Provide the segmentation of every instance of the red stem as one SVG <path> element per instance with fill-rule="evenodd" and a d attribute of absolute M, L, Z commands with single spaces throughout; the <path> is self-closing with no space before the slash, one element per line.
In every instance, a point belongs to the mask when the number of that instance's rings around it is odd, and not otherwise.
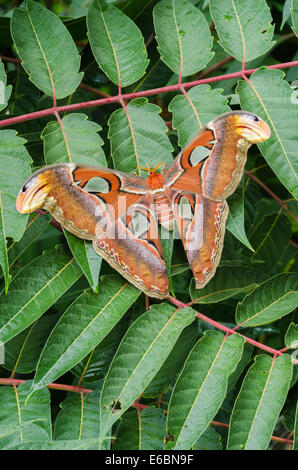
<path fill-rule="evenodd" d="M 195 315 L 200 319 L 213 326 L 229 334 L 234 334 L 236 333 L 235 329 L 232 329 L 221 324 L 199 312 Z M 267 346 L 248 337 L 237 332 L 239 334 L 245 339 L 245 341 L 253 345 L 274 355 L 275 356 L 279 356 L 283 355 L 283 352 Z M 168 299 L 170 301 L 176 306 L 183 308 L 191 306 L 197 301 L 195 300 L 186 304 L 170 296 Z M 293 363 L 298 364 L 298 360 L 293 358 L 292 359 Z"/>
<path fill-rule="evenodd" d="M 93 390 L 76 386 L 74 386 L 63 384 L 56 383 L 52 383 L 47 385 L 47 388 L 73 392 L 80 393 L 89 393 L 93 391 Z M 10 378 L 0 378 L 0 385 L 13 385 L 17 386 L 27 381 L 25 380 Z"/>
<path fill-rule="evenodd" d="M 271 436 L 271 440 L 279 441 L 280 442 L 287 443 L 292 445 L 293 444 L 293 440 L 285 438 L 283 438 L 276 436 Z M 211 421 L 210 425 L 211 424 L 215 426 L 222 427 L 224 427 L 228 429 L 230 427 L 229 424 L 216 421 Z"/>
<path fill-rule="evenodd" d="M 16 58 L 6 57 L 7 56 L 2 56 L 0 57 L 2 61 L 4 61 L 14 63 L 19 65 L 21 64 L 21 60 Z"/>
<path fill-rule="evenodd" d="M 287 438 L 283 438 L 276 436 L 271 436 L 271 440 L 273 440 L 293 445 L 293 440 Z M 229 424 L 212 420 L 210 423 L 210 424 L 214 426 L 223 427 L 228 429 L 230 426 Z M 132 407 L 137 409 L 141 411 L 144 409 L 148 408 L 148 406 L 146 405 L 141 404 L 137 402 L 132 403 Z M 168 410 L 164 410 L 164 411 L 166 415 L 168 414 Z"/>
<path fill-rule="evenodd" d="M 175 305 L 178 307 L 182 308 L 187 307 L 187 304 L 185 304 L 179 300 L 171 296 L 167 299 L 170 301 Z"/>
<path fill-rule="evenodd" d="M 113 103 L 121 102 L 121 100 L 128 100 L 139 97 L 149 96 L 162 93 L 181 90 L 181 85 L 185 88 L 190 88 L 197 85 L 210 83 L 235 78 L 243 77 L 243 75 L 249 75 L 259 69 L 255 68 L 248 70 L 240 71 L 228 74 L 203 79 L 185 83 L 178 83 L 173 85 L 137 92 L 125 94 L 117 94 L 119 95 L 96 100 L 89 101 L 67 105 L 61 106 L 54 106 L 54 107 L 30 113 L 0 121 L 0 127 L 6 127 L 18 123 L 54 114 L 57 112 L 74 111 L 74 110 L 100 106 Z M 271 69 L 281 69 L 298 66 L 298 61 L 292 61 L 278 64 L 270 65 L 266 68 Z"/>
<path fill-rule="evenodd" d="M 145 44 L 146 50 L 154 38 L 155 36 L 155 32 L 153 31 L 146 41 Z"/>
<path fill-rule="evenodd" d="M 273 440 L 285 443 L 292 444 L 293 444 L 293 440 L 287 438 L 283 438 L 275 436 L 271 436 L 271 440 Z M 216 421 L 211 421 L 211 424 L 215 426 L 228 428 L 230 427 L 229 424 Z"/>
<path fill-rule="evenodd" d="M 48 385 L 47 384 L 47 388 L 73 392 L 78 393 L 85 393 L 85 394 L 93 392 L 93 390 L 76 386 L 72 386 L 64 384 L 52 383 Z M 0 378 L 0 385 L 4 385 L 9 386 L 7 385 L 17 386 L 21 384 L 26 382 L 26 380 L 7 378 Z M 293 444 L 293 440 L 279 437 L 273 435 L 270 439 L 290 444 Z M 137 409 L 141 411 L 142 410 L 147 408 L 149 406 L 141 404 L 137 402 L 132 403 L 132 407 Z M 216 421 L 211 421 L 211 425 L 222 427 L 229 428 L 228 424 Z M 164 411 L 167 412 L 167 410 Z"/>
<path fill-rule="evenodd" d="M 245 340 L 245 341 L 253 345 L 274 355 L 279 356 L 284 354 L 282 352 L 267 346 L 262 343 L 256 341 L 244 335 L 241 335 L 241 333 L 237 333 L 240 334 Z M 204 315 L 199 312 L 197 312 L 197 317 L 209 324 L 210 324 L 223 331 L 230 334 L 234 334 L 237 332 L 233 329 L 231 329 L 215 321 Z M 298 360 L 294 359 L 292 359 L 294 363 L 298 364 Z"/>

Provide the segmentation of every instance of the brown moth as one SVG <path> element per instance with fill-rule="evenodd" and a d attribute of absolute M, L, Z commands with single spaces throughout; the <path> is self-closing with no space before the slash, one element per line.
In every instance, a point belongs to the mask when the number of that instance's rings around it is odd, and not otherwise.
<path fill-rule="evenodd" d="M 270 130 L 267 124 L 254 114 L 244 111 L 234 111 L 216 117 L 194 136 L 165 171 L 158 174 L 156 166 L 145 178 L 101 167 L 90 167 L 72 163 L 47 166 L 36 172 L 26 181 L 19 193 L 16 204 L 17 210 L 23 214 L 42 208 L 46 210 L 67 230 L 81 238 L 93 241 L 94 250 L 134 285 L 150 296 L 162 299 L 169 296 L 169 281 L 158 232 L 158 223 L 171 231 L 176 223 L 198 289 L 204 287 L 215 273 L 221 256 L 228 209 L 227 199 L 235 190 L 242 176 L 248 149 L 251 144 L 262 142 L 270 137 Z"/>

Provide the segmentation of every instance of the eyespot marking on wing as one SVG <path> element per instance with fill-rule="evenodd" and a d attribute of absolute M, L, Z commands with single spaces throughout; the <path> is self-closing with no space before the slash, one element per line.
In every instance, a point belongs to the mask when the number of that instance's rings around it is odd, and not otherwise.
<path fill-rule="evenodd" d="M 143 238 L 147 233 L 149 229 L 150 225 L 150 221 L 149 221 L 147 216 L 141 212 L 137 211 L 135 211 L 132 217 L 129 227 L 130 228 L 132 233 L 138 238 Z"/>
<path fill-rule="evenodd" d="M 84 190 L 90 193 L 106 193 L 110 192 L 111 188 L 111 184 L 110 184 L 109 180 L 106 179 L 101 177 L 94 177 L 87 181 L 87 182 L 84 186 Z"/>
<path fill-rule="evenodd" d="M 189 201 L 185 196 L 181 196 L 179 199 L 178 204 L 178 214 L 181 219 L 188 220 L 192 220 L 194 214 L 193 209 Z"/>
<path fill-rule="evenodd" d="M 212 149 L 203 146 L 199 146 L 194 149 L 190 155 L 189 158 L 190 165 L 194 167 L 195 166 L 199 164 L 200 162 L 208 157 L 209 157 L 210 153 L 211 153 Z"/>

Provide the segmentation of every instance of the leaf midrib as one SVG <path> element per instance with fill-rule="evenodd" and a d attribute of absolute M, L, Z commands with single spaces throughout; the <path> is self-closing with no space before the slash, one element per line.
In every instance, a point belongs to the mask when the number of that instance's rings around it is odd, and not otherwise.
<path fill-rule="evenodd" d="M 250 436 L 252 432 L 253 427 L 254 427 L 257 415 L 261 405 L 263 401 L 263 399 L 269 383 L 275 362 L 276 358 L 273 358 L 265 385 L 262 392 L 259 402 L 254 415 L 254 419 L 251 421 L 251 425 L 248 433 L 247 438 L 244 444 L 244 449 L 247 447 Z"/>
<path fill-rule="evenodd" d="M 129 376 L 127 380 L 123 386 L 121 391 L 120 392 L 116 401 L 121 403 L 121 397 L 127 386 L 132 379 L 136 372 L 138 368 L 143 361 L 146 356 L 152 348 L 161 335 L 171 322 L 178 312 L 178 309 L 173 312 L 173 313 L 170 318 L 166 321 L 165 325 L 163 326 L 149 346 L 145 351 L 132 371 Z M 106 420 L 105 426 L 108 422 L 112 414 L 112 410 Z M 108 376 L 107 374 L 106 379 Z"/>
<path fill-rule="evenodd" d="M 282 300 L 286 297 L 292 294 L 294 294 L 297 292 L 295 291 L 289 291 L 274 301 L 270 304 L 265 307 L 252 316 L 248 318 L 239 324 L 237 324 L 238 328 L 241 324 L 241 326 L 246 323 L 250 321 L 254 318 L 260 315 L 269 308 L 270 308 L 275 304 Z M 254 325 L 251 325 L 251 326 L 255 326 Z M 259 325 L 255 325 L 256 326 L 258 326 Z M 272 321 L 274 321 L 273 319 Z"/>
<path fill-rule="evenodd" d="M 181 428 L 176 440 L 176 444 L 175 447 L 177 446 L 178 442 L 179 439 L 187 423 L 187 421 L 194 407 L 197 402 L 199 396 L 202 392 L 205 384 L 215 365 L 220 354 L 221 353 L 225 342 L 228 337 L 226 336 L 225 336 L 222 341 L 222 342 L 206 375 L 199 389 L 198 390 L 192 405 L 185 419 L 184 424 Z M 192 443 L 190 447 L 191 447 L 198 438 L 197 436 L 195 440 L 193 443 Z"/>
<path fill-rule="evenodd" d="M 37 43 L 39 47 L 43 58 L 47 68 L 51 84 L 52 88 L 53 97 L 55 97 L 55 87 L 53 78 L 52 74 L 51 69 L 47 60 L 42 46 L 40 42 L 36 31 L 33 24 L 29 11 L 28 7 L 25 9 L 27 10 L 28 18 L 32 28 L 32 30 L 35 36 L 36 40 Z"/>
<path fill-rule="evenodd" d="M 253 84 L 251 80 L 248 80 L 249 85 L 250 85 L 258 99 L 269 121 L 276 136 L 278 142 L 281 148 L 281 149 L 285 156 L 289 166 L 295 178 L 297 179 L 297 176 L 293 167 L 288 157 L 288 155 L 283 145 L 283 143 L 272 120 L 270 116 L 270 113 L 268 112 L 264 102 L 263 101 L 256 88 Z"/>
<path fill-rule="evenodd" d="M 235 14 L 238 25 L 240 31 L 242 44 L 242 60 L 243 66 L 245 66 L 246 50 L 244 33 L 240 20 L 240 18 L 236 9 L 235 5 L 234 0 L 230 0 L 232 1 L 232 4 Z"/>

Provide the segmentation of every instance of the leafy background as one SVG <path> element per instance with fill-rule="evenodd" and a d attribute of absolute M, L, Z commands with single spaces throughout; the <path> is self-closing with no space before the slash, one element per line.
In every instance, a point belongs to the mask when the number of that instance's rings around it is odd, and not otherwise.
<path fill-rule="evenodd" d="M 25 2 L 0 2 L 1 89 L 0 156 L 0 263 L 1 267 L 0 328 L 1 353 L 5 350 L 5 361 L 0 366 L 0 449 L 237 449 L 298 448 L 297 391 L 297 362 L 298 330 L 296 308 L 298 303 L 297 212 L 298 70 L 297 66 L 298 0 L 193 0 L 55 1 L 40 2 L 29 0 Z M 258 113 L 271 126 L 271 139 L 250 149 L 243 181 L 228 201 L 230 208 L 222 260 L 215 276 L 204 289 L 197 292 L 179 239 L 165 245 L 174 296 L 163 302 L 149 299 L 113 271 L 92 249 L 91 244 L 61 231 L 58 224 L 41 211 L 28 217 L 16 213 L 15 200 L 19 189 L 29 173 L 46 164 L 70 161 L 107 166 L 129 172 L 140 172 L 139 166 L 169 163 L 191 135 L 220 113 L 240 108 Z"/>

